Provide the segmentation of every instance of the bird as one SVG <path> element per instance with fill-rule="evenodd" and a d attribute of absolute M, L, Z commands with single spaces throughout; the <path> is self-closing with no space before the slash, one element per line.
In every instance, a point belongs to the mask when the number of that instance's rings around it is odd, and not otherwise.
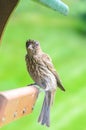
<path fill-rule="evenodd" d="M 25 56 L 25 59 L 28 73 L 29 73 L 36 85 L 37 85 L 44 90 L 45 94 L 44 99 L 42 106 L 42 108 L 39 116 L 38 121 L 41 125 L 44 125 L 48 127 L 50 126 L 50 109 L 53 103 L 55 94 L 57 88 L 59 88 L 63 91 L 65 91 L 65 88 L 63 86 L 58 74 L 57 73 L 55 69 L 51 59 L 48 54 L 44 53 L 41 48 L 40 43 L 38 41 L 29 39 L 29 40 L 26 41 L 26 52 L 27 52 Z"/>

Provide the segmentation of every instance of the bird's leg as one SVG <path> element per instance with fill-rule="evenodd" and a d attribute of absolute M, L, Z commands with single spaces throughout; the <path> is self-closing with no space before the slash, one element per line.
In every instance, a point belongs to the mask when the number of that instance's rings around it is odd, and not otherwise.
<path fill-rule="evenodd" d="M 26 86 L 33 86 L 38 89 L 38 95 L 40 92 L 40 88 L 36 83 L 32 83 L 34 84 L 30 84 Z"/>
<path fill-rule="evenodd" d="M 28 85 L 26 86 L 33 86 L 38 84 L 35 83 L 33 83 Z"/>
<path fill-rule="evenodd" d="M 30 84 L 26 86 L 33 86 L 37 88 L 39 92 L 40 94 L 40 92 L 44 92 L 44 88 L 43 90 L 42 87 L 41 87 L 36 83 L 32 83 L 34 84 Z"/>

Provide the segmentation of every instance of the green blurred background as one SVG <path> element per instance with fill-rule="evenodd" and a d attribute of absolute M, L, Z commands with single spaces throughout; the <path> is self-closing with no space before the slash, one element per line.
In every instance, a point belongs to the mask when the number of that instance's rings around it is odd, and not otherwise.
<path fill-rule="evenodd" d="M 52 10 L 35 3 L 28 0 L 21 0 L 11 16 L 9 20 L 5 29 L 0 48 L 0 91 L 8 90 L 24 86 L 33 82 L 27 72 L 26 67 L 25 60 L 24 60 L 26 52 L 25 47 L 25 43 L 27 39 L 34 39 L 40 41 L 42 49 L 51 56 L 54 64 L 61 78 L 67 92 L 62 92 L 58 89 L 55 100 L 54 104 L 51 110 L 51 126 L 48 130 L 86 130 L 86 99 L 85 101 L 86 95 L 86 6 L 86 0 L 76 0 L 78 1 L 70 0 L 64 0 L 64 2 L 68 4 L 70 9 L 70 12 L 68 16 L 64 16 Z M 37 123 L 37 120 L 40 110 L 43 99 L 43 95 L 42 92 L 38 99 L 34 109 L 33 113 L 20 119 L 9 124 L 1 128 L 1 130 L 13 130 L 17 129 L 26 130 L 47 130 L 47 128 Z"/>

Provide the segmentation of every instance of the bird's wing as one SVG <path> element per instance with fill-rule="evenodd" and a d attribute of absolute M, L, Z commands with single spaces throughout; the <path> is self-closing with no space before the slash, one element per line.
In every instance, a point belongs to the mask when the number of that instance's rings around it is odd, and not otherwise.
<path fill-rule="evenodd" d="M 43 54 L 42 59 L 44 63 L 47 67 L 54 75 L 57 81 L 57 84 L 60 89 L 64 91 L 65 91 L 64 87 L 63 86 L 57 73 L 56 70 L 55 70 L 53 65 L 52 62 L 51 58 L 47 55 L 45 54 Z"/>

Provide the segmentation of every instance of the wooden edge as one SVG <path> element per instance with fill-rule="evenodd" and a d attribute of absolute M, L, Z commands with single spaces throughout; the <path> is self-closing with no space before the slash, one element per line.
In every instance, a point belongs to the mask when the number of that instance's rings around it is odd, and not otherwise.
<path fill-rule="evenodd" d="M 2 126 L 11 122 L 21 117 L 31 113 L 35 104 L 36 100 L 38 96 L 39 91 L 38 90 L 35 86 L 30 86 L 28 87 L 24 87 L 16 89 L 3 92 L 0 92 L 0 127 L 2 127 Z"/>
<path fill-rule="evenodd" d="M 10 15 L 17 4 L 19 0 L 0 0 L 0 42 L 1 40 L 2 33 L 3 31 L 5 26 Z"/>
<path fill-rule="evenodd" d="M 1 94 L 0 95 L 0 121 L 4 119 L 1 118 L 3 117 L 3 113 L 7 103 L 7 99 Z"/>

